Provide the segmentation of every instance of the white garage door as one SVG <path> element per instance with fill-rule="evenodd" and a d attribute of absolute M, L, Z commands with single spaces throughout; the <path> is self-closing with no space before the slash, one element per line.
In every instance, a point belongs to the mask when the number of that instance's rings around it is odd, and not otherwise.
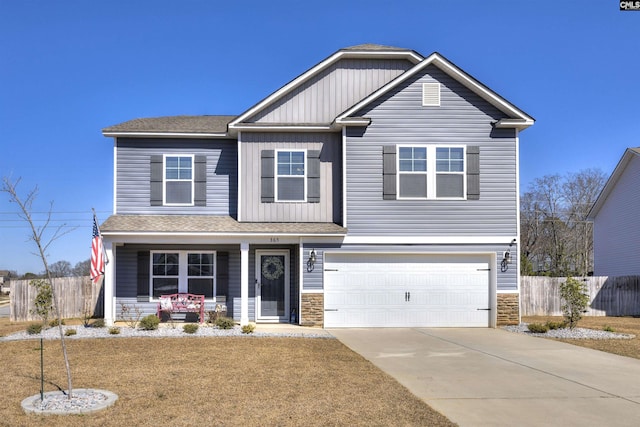
<path fill-rule="evenodd" d="M 339 327 L 488 327 L 490 323 L 489 263 L 487 257 L 471 256 L 433 256 L 418 254 L 332 254 L 326 253 L 324 265 L 324 297 L 325 311 L 324 324 L 326 328 Z"/>

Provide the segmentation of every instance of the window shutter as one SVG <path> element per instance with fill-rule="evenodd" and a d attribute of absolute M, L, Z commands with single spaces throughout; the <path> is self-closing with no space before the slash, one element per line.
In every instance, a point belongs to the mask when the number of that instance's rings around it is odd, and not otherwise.
<path fill-rule="evenodd" d="M 261 201 L 264 203 L 274 203 L 274 196 L 274 150 L 262 150 L 261 155 Z"/>
<path fill-rule="evenodd" d="M 150 251 L 140 251 L 137 255 L 137 295 L 138 301 L 143 301 L 148 302 L 150 285 L 150 278 L 149 274 L 150 264 Z"/>
<path fill-rule="evenodd" d="M 307 150 L 307 202 L 312 203 L 320 203 L 320 150 Z"/>
<path fill-rule="evenodd" d="M 150 206 L 163 206 L 163 155 L 152 155 L 150 162 Z"/>
<path fill-rule="evenodd" d="M 228 291 L 229 287 L 229 256 L 228 252 L 217 252 L 216 259 L 217 264 L 216 267 L 216 296 L 222 296 L 229 297 Z"/>
<path fill-rule="evenodd" d="M 480 146 L 468 146 L 466 151 L 467 163 L 467 200 L 480 200 Z"/>
<path fill-rule="evenodd" d="M 388 200 L 396 200 L 396 145 L 385 145 L 383 148 L 383 199 Z"/>
<path fill-rule="evenodd" d="M 207 163 L 206 160 L 206 156 L 202 155 L 196 155 L 194 163 L 194 202 L 195 206 L 206 206 L 206 167 Z"/>

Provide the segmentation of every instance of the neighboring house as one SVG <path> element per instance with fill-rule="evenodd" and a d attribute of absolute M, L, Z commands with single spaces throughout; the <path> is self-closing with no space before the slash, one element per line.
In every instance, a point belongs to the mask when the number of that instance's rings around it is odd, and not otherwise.
<path fill-rule="evenodd" d="M 628 148 L 617 165 L 587 217 L 594 222 L 594 276 L 615 276 L 640 275 L 640 228 L 636 226 L 640 204 L 640 148 Z"/>
<path fill-rule="evenodd" d="M 469 326 L 486 327 L 519 322 L 518 236 L 519 232 L 518 159 L 519 132 L 533 124 L 535 120 L 437 53 L 425 57 L 412 50 L 374 45 L 364 45 L 341 49 L 238 116 L 183 116 L 137 119 L 103 129 L 103 135 L 115 138 L 115 212 L 101 226 L 109 261 L 105 276 L 105 319 L 108 324 L 120 317 L 122 304 L 139 306 L 145 314 L 154 313 L 159 295 L 184 290 L 205 295 L 208 310 L 218 301 L 226 300 L 229 315 L 240 322 L 287 322 L 328 327 Z M 511 252 L 512 265 L 502 263 L 505 252 Z"/>

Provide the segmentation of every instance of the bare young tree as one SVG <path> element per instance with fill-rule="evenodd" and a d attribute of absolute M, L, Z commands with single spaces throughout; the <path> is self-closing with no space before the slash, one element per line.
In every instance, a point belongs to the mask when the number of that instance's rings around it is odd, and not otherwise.
<path fill-rule="evenodd" d="M 33 203 L 36 198 L 38 192 L 37 187 L 29 192 L 24 200 L 19 196 L 16 188 L 20 181 L 19 177 L 14 183 L 9 178 L 4 177 L 1 191 L 9 194 L 10 202 L 17 204 L 19 208 L 18 216 L 24 220 L 29 224 L 31 231 L 30 239 L 36 244 L 37 248 L 36 256 L 39 256 L 44 265 L 45 275 L 50 284 L 53 285 L 53 275 L 47 260 L 47 251 L 51 244 L 58 239 L 73 230 L 66 228 L 65 224 L 59 226 L 49 235 L 49 227 L 52 215 L 53 207 L 53 202 L 51 202 L 47 217 L 42 226 L 37 226 L 32 216 L 33 210 Z M 68 386 L 68 398 L 71 399 L 72 395 L 72 382 L 71 373 L 63 329 L 57 295 L 52 286 L 54 311 L 58 321 L 58 328 L 67 376 Z"/>
<path fill-rule="evenodd" d="M 53 277 L 68 277 L 72 276 L 72 269 L 70 261 L 61 260 L 48 265 Z"/>
<path fill-rule="evenodd" d="M 592 271 L 593 265 L 592 224 L 587 221 L 587 215 L 605 183 L 605 174 L 597 169 L 586 169 L 579 172 L 565 175 L 548 175 L 534 180 L 527 191 L 521 196 L 521 253 L 523 258 L 522 267 L 531 268 L 538 273 L 550 274 L 555 276 L 576 275 L 585 275 Z M 523 274 L 531 273 L 523 270 Z"/>

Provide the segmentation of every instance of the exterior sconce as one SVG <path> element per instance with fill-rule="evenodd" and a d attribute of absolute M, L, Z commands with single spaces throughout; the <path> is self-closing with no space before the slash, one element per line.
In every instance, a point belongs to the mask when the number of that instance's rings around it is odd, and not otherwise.
<path fill-rule="evenodd" d="M 309 258 L 307 262 L 307 270 L 308 272 L 312 272 L 314 270 L 316 259 L 316 254 L 315 249 L 312 249 L 309 254 Z"/>
<path fill-rule="evenodd" d="M 516 241 L 516 239 L 513 239 L 509 245 L 509 248 L 505 252 L 503 258 L 501 262 L 501 271 L 505 273 L 508 269 L 508 265 L 512 263 L 511 254 L 511 248 L 514 244 Z"/>

